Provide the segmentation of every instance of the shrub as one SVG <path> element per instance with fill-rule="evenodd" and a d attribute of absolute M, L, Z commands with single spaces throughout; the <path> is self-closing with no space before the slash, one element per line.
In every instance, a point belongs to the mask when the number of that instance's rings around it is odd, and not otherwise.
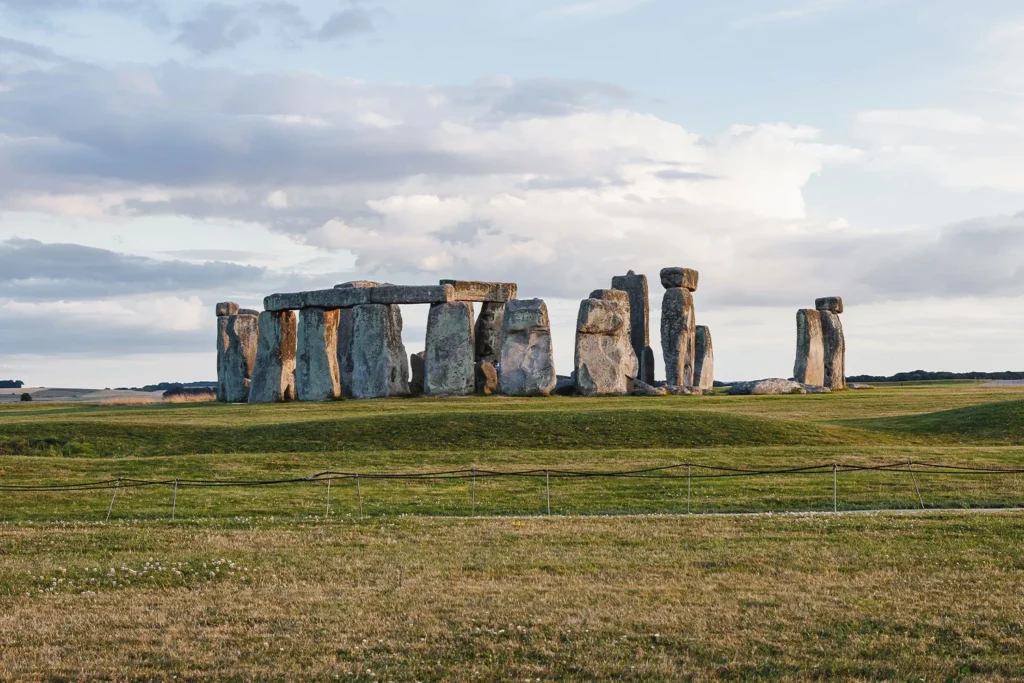
<path fill-rule="evenodd" d="M 31 394 L 26 392 L 26 393 L 21 394 L 20 399 L 23 402 L 31 402 L 33 399 Z"/>

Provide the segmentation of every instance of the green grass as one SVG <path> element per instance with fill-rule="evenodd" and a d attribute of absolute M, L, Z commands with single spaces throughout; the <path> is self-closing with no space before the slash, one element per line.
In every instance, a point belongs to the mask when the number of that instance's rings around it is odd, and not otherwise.
<path fill-rule="evenodd" d="M 717 517 L 691 513 L 831 511 L 833 504 L 833 473 L 691 480 L 551 477 L 549 518 L 544 477 L 392 481 L 332 481 L 330 517 L 325 481 L 256 488 L 179 488 L 171 522 L 172 486 L 118 489 L 69 493 L 0 491 L 0 679 L 166 679 L 523 680 L 828 680 L 841 679 L 1012 680 L 1024 677 L 1019 653 L 1024 645 L 1024 516 L 1019 513 L 939 512 Z M 1024 389 L 955 385 L 843 392 L 825 396 L 403 400 L 269 406 L 175 405 L 134 406 L 0 405 L 0 485 L 115 479 L 299 479 L 321 471 L 384 473 L 456 469 L 613 471 L 678 464 L 775 469 L 822 463 L 866 466 L 905 461 L 1008 468 L 1024 467 Z M 1024 505 L 1024 475 L 942 475 L 917 470 L 840 472 L 837 490 L 840 510 L 896 509 L 933 508 L 1012 508 Z"/>

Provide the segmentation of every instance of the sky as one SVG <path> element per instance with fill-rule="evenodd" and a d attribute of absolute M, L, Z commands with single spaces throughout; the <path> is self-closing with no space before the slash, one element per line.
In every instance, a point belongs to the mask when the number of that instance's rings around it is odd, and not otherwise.
<path fill-rule="evenodd" d="M 795 349 L 795 311 L 823 296 L 843 296 L 849 374 L 889 374 L 903 370 L 1024 371 L 1024 6 L 1004 0 L 452 0 L 0 0 L 0 376 L 39 386 L 107 387 L 215 379 L 215 302 L 230 300 L 258 309 L 267 293 L 323 288 L 354 278 L 423 285 L 447 278 L 517 281 L 521 298 L 542 297 L 549 303 L 558 373 L 571 372 L 578 301 L 630 269 L 648 275 L 659 374 L 660 268 L 679 265 L 700 270 L 696 321 L 711 328 L 719 380 L 791 376 Z M 426 317 L 424 307 L 404 307 L 406 348 L 422 350 Z"/>

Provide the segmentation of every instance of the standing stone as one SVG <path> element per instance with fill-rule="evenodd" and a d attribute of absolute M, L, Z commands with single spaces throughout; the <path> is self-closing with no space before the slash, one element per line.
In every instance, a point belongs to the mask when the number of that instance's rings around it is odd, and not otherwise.
<path fill-rule="evenodd" d="M 502 329 L 501 360 L 499 367 L 499 393 L 512 396 L 527 396 L 550 395 L 557 383 L 554 361 L 549 318 L 546 305 L 542 299 L 514 300 L 507 303 Z"/>
<path fill-rule="evenodd" d="M 661 324 L 661 337 L 666 374 L 667 385 L 690 387 L 694 386 L 695 330 L 695 317 L 692 293 L 688 290 L 680 287 L 666 290 L 663 300 Z"/>
<path fill-rule="evenodd" d="M 226 326 L 227 340 L 227 347 L 224 354 L 224 386 L 225 402 L 242 403 L 248 401 L 251 379 L 257 351 L 259 330 L 258 325 L 258 316 L 248 311 L 240 311 L 236 314 L 228 317 Z"/>
<path fill-rule="evenodd" d="M 575 371 L 574 376 L 577 394 L 587 396 L 612 395 L 625 395 L 631 392 L 638 373 L 638 362 L 630 341 L 630 313 L 628 297 L 624 291 L 616 290 L 595 290 L 590 298 L 582 301 L 578 314 L 575 350 Z"/>
<path fill-rule="evenodd" d="M 352 380 L 353 364 L 352 353 L 353 331 L 352 325 L 354 308 L 340 308 L 337 346 L 338 350 L 338 357 L 339 379 L 343 395 L 349 398 L 353 397 L 352 388 Z M 377 282 L 360 280 L 343 283 L 335 286 L 336 289 L 365 289 L 380 286 Z"/>
<path fill-rule="evenodd" d="M 845 368 L 845 339 L 839 314 L 831 311 L 819 311 L 820 315 L 824 354 L 824 386 L 834 390 L 846 389 Z"/>
<path fill-rule="evenodd" d="M 268 312 L 264 311 L 258 318 L 258 341 L 256 358 L 252 376 L 249 398 L 249 403 L 272 403 L 296 400 L 295 377 L 297 342 L 297 317 L 294 311 Z"/>
<path fill-rule="evenodd" d="M 352 311 L 352 333 L 350 359 L 352 364 L 349 395 L 360 399 L 407 395 L 409 391 L 408 379 L 409 371 L 409 362 L 402 339 L 403 322 L 399 305 L 366 304 L 354 307 Z"/>
<path fill-rule="evenodd" d="M 653 385 L 656 372 L 654 350 L 649 345 L 642 350 L 642 354 L 639 359 L 640 365 L 640 378 L 645 384 Z"/>
<path fill-rule="evenodd" d="M 491 302 L 486 302 L 481 305 L 481 309 L 476 322 L 474 334 L 475 340 L 475 361 L 487 361 L 494 365 L 498 364 L 500 356 L 502 328 L 506 305 L 505 303 Z"/>
<path fill-rule="evenodd" d="M 708 326 L 695 326 L 695 352 L 694 375 L 694 386 L 703 389 L 712 389 L 714 385 L 714 358 L 711 334 Z"/>
<path fill-rule="evenodd" d="M 644 362 L 645 349 L 650 347 L 650 315 L 648 282 L 646 275 L 637 275 L 631 270 L 624 276 L 615 276 L 612 280 L 612 289 L 626 291 L 629 298 L 630 316 L 630 337 L 633 350 L 636 356 L 640 361 L 640 379 L 647 384 L 654 384 L 654 367 L 652 362 L 648 364 Z"/>
<path fill-rule="evenodd" d="M 683 288 L 693 292 L 697 290 L 698 286 L 699 274 L 697 270 L 679 267 L 664 268 L 660 272 L 660 277 L 662 284 L 666 289 Z"/>
<path fill-rule="evenodd" d="M 303 308 L 299 317 L 296 368 L 296 390 L 298 401 L 325 401 L 340 398 L 341 394 L 340 378 L 338 366 L 337 341 L 340 313 L 339 309 Z"/>
<path fill-rule="evenodd" d="M 820 311 L 830 311 L 838 314 L 842 314 L 844 309 L 842 297 L 834 296 L 832 297 L 825 297 L 816 299 L 816 309 Z"/>
<path fill-rule="evenodd" d="M 221 402 L 226 401 L 226 391 L 225 387 L 226 371 L 224 364 L 224 360 L 228 345 L 227 325 L 229 317 L 238 313 L 239 305 L 233 302 L 222 302 L 217 304 L 215 308 L 217 319 L 217 356 L 216 363 L 218 383 L 217 388 L 217 400 Z"/>
<path fill-rule="evenodd" d="M 473 394 L 475 386 L 474 365 L 475 349 L 473 303 L 459 301 L 432 305 L 429 312 L 424 357 L 424 393 L 429 396 L 456 396 Z"/>
<path fill-rule="evenodd" d="M 493 394 L 497 391 L 498 375 L 495 365 L 488 361 L 477 361 L 474 366 L 475 374 L 475 387 L 476 393 L 489 396 Z"/>
<path fill-rule="evenodd" d="M 797 311 L 796 321 L 797 329 L 796 356 L 794 370 L 794 379 L 797 383 L 819 386 L 825 386 L 825 353 L 822 332 L 822 319 L 819 311 L 814 309 L 802 309 Z"/>
<path fill-rule="evenodd" d="M 410 393 L 418 397 L 424 393 L 424 380 L 425 376 L 424 361 L 424 352 L 419 352 L 410 356 L 411 379 L 410 386 Z"/>

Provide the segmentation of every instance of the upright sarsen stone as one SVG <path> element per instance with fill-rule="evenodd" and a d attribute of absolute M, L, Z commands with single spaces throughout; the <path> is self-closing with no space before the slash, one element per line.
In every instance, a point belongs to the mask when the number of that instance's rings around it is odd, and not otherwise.
<path fill-rule="evenodd" d="M 695 317 L 692 293 L 688 289 L 677 287 L 666 290 L 663 300 L 661 324 L 661 337 L 666 374 L 666 381 L 669 386 L 694 387 L 695 329 Z"/>
<path fill-rule="evenodd" d="M 624 291 L 616 290 L 595 290 L 590 298 L 582 301 L 578 313 L 575 348 L 575 385 L 577 393 L 584 396 L 625 395 L 631 392 L 638 373 L 638 361 L 631 344 L 629 300 Z"/>
<path fill-rule="evenodd" d="M 411 372 L 410 393 L 415 396 L 421 396 L 424 392 L 424 377 L 425 373 L 424 362 L 424 353 L 423 351 L 410 355 L 410 368 Z"/>
<path fill-rule="evenodd" d="M 507 303 L 503 324 L 498 386 L 499 394 L 514 396 L 525 396 L 550 395 L 558 382 L 555 370 L 549 318 L 546 305 L 542 299 L 514 300 Z"/>
<path fill-rule="evenodd" d="M 337 341 L 340 313 L 339 309 L 303 308 L 299 316 L 296 368 L 296 393 L 299 401 L 324 401 L 340 398 L 341 391 L 337 352 Z"/>
<path fill-rule="evenodd" d="M 711 334 L 709 328 L 705 326 L 696 326 L 695 333 L 694 386 L 703 389 L 712 389 L 714 385 L 714 358 Z"/>
<path fill-rule="evenodd" d="M 352 308 L 352 323 L 350 389 L 346 394 L 356 398 L 377 398 L 409 394 L 409 362 L 402 339 L 403 323 L 400 308 L 396 305 L 367 304 Z"/>
<path fill-rule="evenodd" d="M 483 302 L 475 326 L 474 334 L 475 340 L 475 358 L 477 362 L 485 361 L 495 365 L 500 361 L 500 355 L 502 328 L 506 304 L 495 302 Z"/>
<path fill-rule="evenodd" d="M 229 316 L 239 313 L 239 305 L 234 302 L 222 302 L 216 304 L 215 309 L 217 320 L 217 335 L 216 348 L 217 352 L 216 367 L 218 381 L 216 394 L 218 401 L 222 402 L 226 401 L 226 369 L 224 361 L 229 342 L 227 330 Z"/>
<path fill-rule="evenodd" d="M 295 377 L 297 342 L 297 316 L 293 310 L 276 312 L 262 312 L 258 319 L 258 338 L 257 351 L 250 388 L 249 403 L 272 403 L 296 400 Z"/>
<path fill-rule="evenodd" d="M 820 315 L 824 354 L 824 386 L 834 390 L 846 389 L 845 368 L 845 339 L 842 324 L 838 313 L 823 310 L 819 311 Z"/>
<path fill-rule="evenodd" d="M 424 355 L 424 393 L 429 396 L 456 396 L 473 394 L 475 388 L 474 359 L 475 354 L 474 335 L 474 316 L 473 303 L 458 301 L 432 305 L 429 312 Z"/>
<path fill-rule="evenodd" d="M 653 363 L 643 363 L 645 351 L 650 345 L 650 314 L 648 282 L 646 275 L 637 275 L 631 269 L 626 275 L 612 277 L 612 289 L 625 291 L 629 297 L 630 320 L 630 339 L 633 350 L 641 365 L 640 379 L 647 384 L 653 384 L 654 378 Z"/>
<path fill-rule="evenodd" d="M 353 329 L 352 325 L 354 307 L 340 309 L 337 346 L 338 354 L 339 379 L 342 391 L 342 396 L 353 398 L 352 387 L 353 360 L 352 355 Z M 360 280 L 347 282 L 335 286 L 335 289 L 360 290 L 381 286 L 378 282 Z"/>
<path fill-rule="evenodd" d="M 796 355 L 794 369 L 794 379 L 797 383 L 819 386 L 825 386 L 825 354 L 822 330 L 822 322 L 820 311 L 813 309 L 802 309 L 797 311 L 796 319 L 797 329 Z"/>
<path fill-rule="evenodd" d="M 250 386 L 258 345 L 258 316 L 253 312 L 241 311 L 234 315 L 228 316 L 226 325 L 227 345 L 223 358 L 224 370 L 224 401 L 234 403 L 242 403 L 248 401 Z"/>

